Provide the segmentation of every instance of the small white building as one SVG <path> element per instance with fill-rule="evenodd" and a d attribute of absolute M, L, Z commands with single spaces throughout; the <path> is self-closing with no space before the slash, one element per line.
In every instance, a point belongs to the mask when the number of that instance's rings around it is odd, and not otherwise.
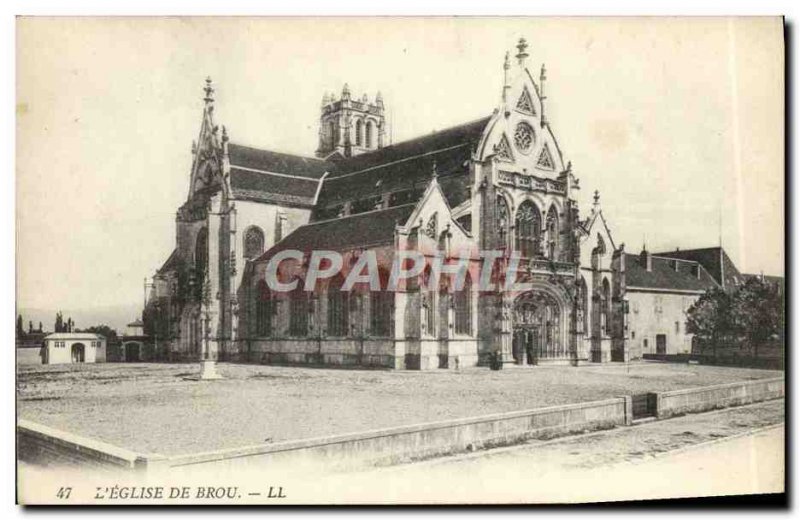
<path fill-rule="evenodd" d="M 42 357 L 42 364 L 50 364 L 89 363 L 106 362 L 106 339 L 101 335 L 90 333 L 55 333 L 45 336 Z"/>

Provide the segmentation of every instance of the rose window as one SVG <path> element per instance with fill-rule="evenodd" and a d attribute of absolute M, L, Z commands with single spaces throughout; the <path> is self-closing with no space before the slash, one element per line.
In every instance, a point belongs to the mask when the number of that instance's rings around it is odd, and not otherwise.
<path fill-rule="evenodd" d="M 535 136 L 533 128 L 528 124 L 524 122 L 520 122 L 516 127 L 514 135 L 514 141 L 517 149 L 524 153 L 529 153 L 535 141 Z"/>

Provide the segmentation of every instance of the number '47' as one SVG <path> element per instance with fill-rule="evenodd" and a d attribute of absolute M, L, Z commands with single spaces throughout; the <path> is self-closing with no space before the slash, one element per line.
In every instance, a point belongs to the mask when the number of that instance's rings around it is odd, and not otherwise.
<path fill-rule="evenodd" d="M 71 487 L 61 487 L 57 493 L 57 498 L 62 499 L 68 499 L 70 495 L 71 491 Z"/>

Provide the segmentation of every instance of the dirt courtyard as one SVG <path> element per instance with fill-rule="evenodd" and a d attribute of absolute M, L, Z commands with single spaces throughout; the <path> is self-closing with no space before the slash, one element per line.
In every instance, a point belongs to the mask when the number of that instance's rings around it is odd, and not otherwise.
<path fill-rule="evenodd" d="M 200 372 L 197 364 L 97 364 L 18 367 L 17 383 L 18 417 L 140 452 L 173 455 L 252 445 L 283 440 L 309 438 L 563 404 L 596 400 L 628 394 L 704 386 L 722 383 L 780 376 L 780 371 L 644 362 L 627 365 L 545 366 L 491 371 L 485 368 L 472 368 L 459 371 L 387 371 L 284 367 L 220 363 L 218 369 L 224 380 L 199 382 L 185 379 Z"/>

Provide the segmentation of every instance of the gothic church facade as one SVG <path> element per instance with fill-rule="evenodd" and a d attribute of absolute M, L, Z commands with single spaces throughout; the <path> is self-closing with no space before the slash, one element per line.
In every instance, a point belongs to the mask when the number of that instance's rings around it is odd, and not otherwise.
<path fill-rule="evenodd" d="M 486 117 L 414 139 L 387 146 L 383 99 L 353 98 L 346 85 L 339 97 L 323 96 L 318 145 L 313 158 L 236 145 L 214 120 L 213 88 L 208 80 L 200 133 L 196 143 L 188 196 L 176 215 L 176 248 L 156 274 L 144 315 L 146 332 L 155 342 L 159 357 L 172 360 L 214 359 L 258 363 L 371 366 L 404 369 L 454 368 L 488 364 L 494 357 L 519 364 L 568 363 L 626 361 L 642 353 L 630 335 L 626 264 L 639 274 L 638 293 L 693 299 L 714 283 L 702 265 L 689 259 L 679 261 L 687 267 L 674 270 L 667 286 L 648 287 L 648 257 L 625 254 L 624 246 L 615 244 L 595 191 L 594 204 L 582 214 L 577 204 L 580 182 L 560 147 L 547 117 L 546 72 L 543 65 L 536 79 L 529 68 L 526 42 L 520 39 L 513 61 L 506 54 L 500 103 Z M 343 254 L 343 271 L 358 265 L 366 251 L 376 252 L 381 288 L 359 287 L 352 291 L 343 290 L 345 272 L 311 291 L 273 292 L 265 280 L 270 259 L 286 250 L 333 250 Z M 417 250 L 427 257 L 469 258 L 465 284 L 455 291 L 444 281 L 432 288 L 429 267 L 398 291 L 385 290 L 394 257 L 402 250 Z M 517 293 L 502 290 L 503 277 L 494 277 L 492 289 L 477 291 L 481 262 L 478 251 L 501 251 L 500 272 L 513 252 L 521 257 L 517 278 L 527 289 Z M 301 279 L 308 267 L 306 258 L 282 263 L 281 277 Z"/>

